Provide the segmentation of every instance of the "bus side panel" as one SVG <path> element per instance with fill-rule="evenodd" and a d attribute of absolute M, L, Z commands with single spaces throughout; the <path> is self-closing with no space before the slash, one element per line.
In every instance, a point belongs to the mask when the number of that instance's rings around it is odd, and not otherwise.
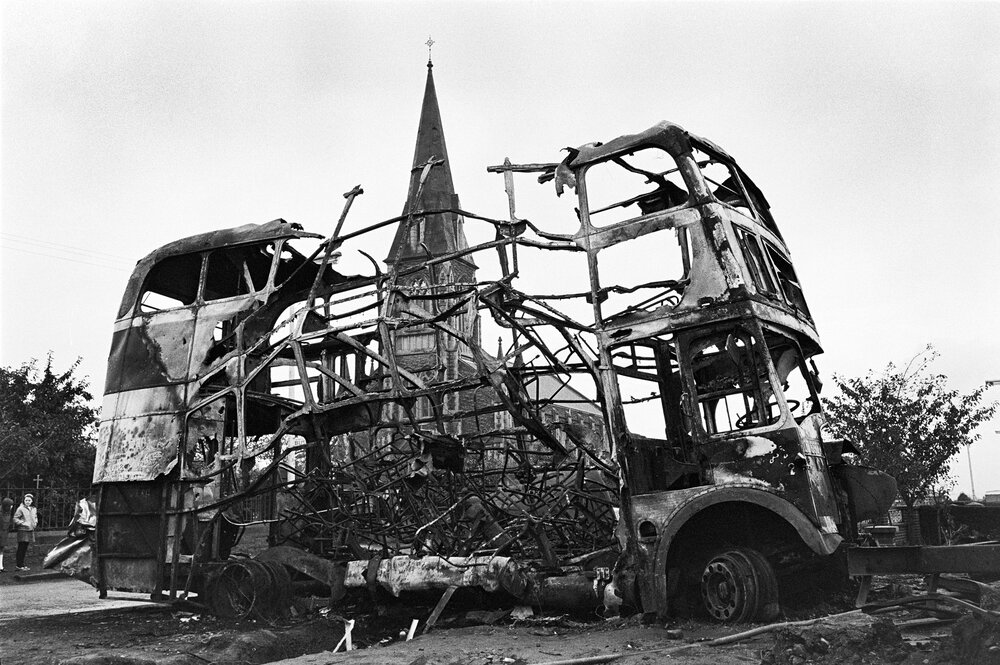
<path fill-rule="evenodd" d="M 161 520 L 165 482 L 144 482 L 104 483 L 101 489 L 97 535 L 97 576 L 99 588 L 125 591 L 155 593 L 161 588 L 160 561 Z"/>

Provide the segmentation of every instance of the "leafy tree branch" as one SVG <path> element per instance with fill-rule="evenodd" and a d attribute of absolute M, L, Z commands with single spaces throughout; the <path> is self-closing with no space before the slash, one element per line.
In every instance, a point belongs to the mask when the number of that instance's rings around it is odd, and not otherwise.
<path fill-rule="evenodd" d="M 27 486 L 36 474 L 40 474 L 48 485 L 69 484 L 89 484 L 93 472 L 98 410 L 91 405 L 92 397 L 85 380 L 74 375 L 79 366 L 79 359 L 65 372 L 54 371 L 51 353 L 41 368 L 35 359 L 16 367 L 0 367 L 0 483 Z"/>
<path fill-rule="evenodd" d="M 847 378 L 833 375 L 839 394 L 823 400 L 828 418 L 827 427 L 833 434 L 851 440 L 860 449 L 863 463 L 893 475 L 897 481 L 901 497 L 908 507 L 931 494 L 935 488 L 950 481 L 949 472 L 950 460 L 964 447 L 980 439 L 976 429 L 995 414 L 997 403 L 984 403 L 985 386 L 965 395 L 948 387 L 946 376 L 931 372 L 931 366 L 939 354 L 929 345 L 902 369 L 891 363 L 879 373 L 871 372 L 862 377 Z"/>

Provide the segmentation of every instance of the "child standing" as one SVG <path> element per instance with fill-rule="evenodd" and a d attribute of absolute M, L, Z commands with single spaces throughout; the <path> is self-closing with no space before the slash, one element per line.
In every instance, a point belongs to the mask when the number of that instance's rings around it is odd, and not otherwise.
<path fill-rule="evenodd" d="M 29 493 L 25 495 L 23 500 L 14 515 L 14 523 L 17 530 L 17 536 L 18 546 L 16 554 L 16 570 L 25 571 L 30 569 L 25 565 L 25 558 L 29 544 L 35 541 L 35 530 L 37 526 L 37 510 L 33 505 L 33 495 Z"/>

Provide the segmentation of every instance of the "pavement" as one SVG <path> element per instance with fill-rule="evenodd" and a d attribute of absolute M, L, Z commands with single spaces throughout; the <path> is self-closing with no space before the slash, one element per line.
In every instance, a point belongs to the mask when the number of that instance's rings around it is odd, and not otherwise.
<path fill-rule="evenodd" d="M 161 608 L 161 604 L 150 602 L 148 594 L 142 594 L 119 592 L 109 592 L 107 599 L 100 599 L 95 588 L 84 582 L 66 577 L 0 586 L 0 625 L 15 619 L 115 610 L 126 608 L 150 607 Z"/>
<path fill-rule="evenodd" d="M 109 592 L 107 599 L 100 599 L 96 589 L 83 581 L 71 578 L 57 571 L 46 571 L 41 566 L 41 561 L 50 548 L 66 535 L 65 531 L 37 532 L 35 543 L 29 548 L 26 564 L 32 569 L 28 572 L 14 571 L 14 547 L 7 548 L 4 559 L 6 571 L 0 577 L 0 625 L 15 619 L 92 612 L 99 612 L 146 606 L 162 607 L 148 600 L 150 595 L 120 592 Z"/>

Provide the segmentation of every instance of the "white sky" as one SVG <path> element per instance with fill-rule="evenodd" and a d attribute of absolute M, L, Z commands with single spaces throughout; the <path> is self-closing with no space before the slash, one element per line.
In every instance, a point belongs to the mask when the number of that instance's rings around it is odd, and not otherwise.
<path fill-rule="evenodd" d="M 2 235 L 0 239 L 0 364 L 15 364 L 53 352 L 60 369 L 79 357 L 96 393 L 101 393 L 113 319 L 131 265 L 153 248 L 186 235 L 280 217 L 329 234 L 351 186 L 365 187 L 348 220 L 347 230 L 396 215 L 402 209 L 424 82 L 427 34 L 434 36 L 435 77 L 457 190 L 466 209 L 497 217 L 507 216 L 501 178 L 484 170 L 509 155 L 514 162 L 558 161 L 560 148 L 639 131 L 666 118 L 727 148 L 765 192 L 794 258 L 827 353 L 818 360 L 823 374 L 860 374 L 893 361 L 903 365 L 930 341 L 942 354 L 935 367 L 964 392 L 1000 375 L 1000 308 L 998 304 L 1000 125 L 1000 3 L 934 3 L 404 2 L 7 2 L 2 3 Z M 1000 417 L 972 449 L 977 495 L 1000 486 Z M 965 455 L 956 466 L 959 490 L 970 489 Z M 384 258 L 388 240 L 371 253 Z"/>

